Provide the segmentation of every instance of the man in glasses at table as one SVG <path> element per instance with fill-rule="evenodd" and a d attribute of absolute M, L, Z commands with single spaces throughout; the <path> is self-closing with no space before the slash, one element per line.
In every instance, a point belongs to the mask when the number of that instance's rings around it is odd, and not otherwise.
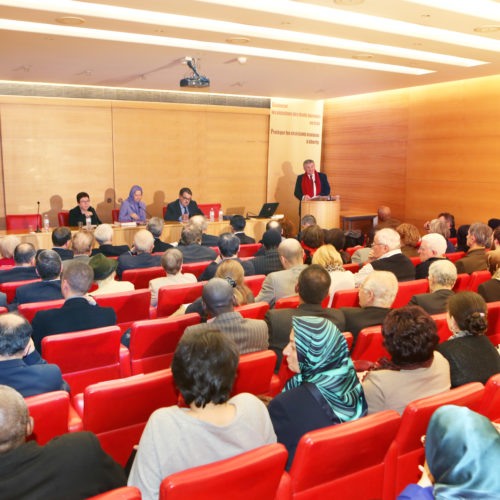
<path fill-rule="evenodd" d="M 178 222 L 186 221 L 191 217 L 195 215 L 203 215 L 203 212 L 199 208 L 196 202 L 192 198 L 192 192 L 188 187 L 184 187 L 180 190 L 178 199 L 168 204 L 164 219 L 167 221 L 180 221 Z"/>

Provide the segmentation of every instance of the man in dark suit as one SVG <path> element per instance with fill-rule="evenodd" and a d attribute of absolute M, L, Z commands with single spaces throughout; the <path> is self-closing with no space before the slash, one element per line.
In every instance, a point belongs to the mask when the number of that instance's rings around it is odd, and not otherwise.
<path fill-rule="evenodd" d="M 428 277 L 430 293 L 420 294 L 414 295 L 409 302 L 410 305 L 417 305 L 423 308 L 429 314 L 438 314 L 446 312 L 447 308 L 447 303 L 450 297 L 454 295 L 453 288 L 457 278 L 457 271 L 455 265 L 446 259 L 439 259 L 433 262 L 429 268 L 429 272 Z"/>
<path fill-rule="evenodd" d="M 164 227 L 164 222 L 161 218 L 157 217 L 152 217 L 148 222 L 146 228 L 149 232 L 150 231 L 154 238 L 154 244 L 153 248 L 152 253 L 157 253 L 166 251 L 168 248 L 172 248 L 172 245 L 162 241 L 160 238 L 162 234 Z"/>
<path fill-rule="evenodd" d="M 60 276 L 62 267 L 62 261 L 58 254 L 52 250 L 43 250 L 38 255 L 36 259 L 36 272 L 43 281 L 31 283 L 18 287 L 13 302 L 9 305 L 9 309 L 15 309 L 19 304 L 46 301 L 63 299 Z"/>
<path fill-rule="evenodd" d="M 428 277 L 429 269 L 431 264 L 439 260 L 445 260 L 446 245 L 447 245 L 446 239 L 440 234 L 436 233 L 431 233 L 424 235 L 421 239 L 421 244 L 418 249 L 418 253 L 421 261 L 416 267 L 415 272 L 415 279 L 424 279 Z"/>
<path fill-rule="evenodd" d="M 35 349 L 32 338 L 32 327 L 26 319 L 18 314 L 8 313 L 0 316 L 0 384 L 9 386 L 21 393 L 23 397 L 27 397 L 48 392 L 60 390 L 69 390 L 69 386 L 63 381 L 60 368 L 56 365 L 46 363 Z"/>
<path fill-rule="evenodd" d="M 469 227 L 467 238 L 467 245 L 469 249 L 466 256 L 456 261 L 455 264 L 458 273 L 465 273 L 470 274 L 475 271 L 488 270 L 486 248 L 490 246 L 492 231 L 490 227 L 485 224 L 480 222 L 476 222 Z"/>
<path fill-rule="evenodd" d="M 237 256 L 239 251 L 240 241 L 235 234 L 227 232 L 220 235 L 218 245 L 220 254 L 218 258 L 209 265 L 199 277 L 197 281 L 205 281 L 209 280 L 215 276 L 218 266 L 225 260 L 237 260 L 242 265 L 245 276 L 255 275 L 255 272 L 252 260 L 244 261 L 240 260 Z"/>
<path fill-rule="evenodd" d="M 130 251 L 129 245 L 113 245 L 113 227 L 109 224 L 101 224 L 96 228 L 94 232 L 94 236 L 100 247 L 92 250 L 91 256 L 101 253 L 108 257 L 115 257 Z"/>
<path fill-rule="evenodd" d="M 285 239 L 283 236 L 283 229 L 279 221 L 277 220 L 271 220 L 266 223 L 265 230 L 266 232 L 272 230 L 276 231 L 280 234 L 281 240 L 279 241 L 283 241 Z M 263 245 L 254 255 L 254 257 L 263 256 L 265 253 L 265 249 Z M 258 241 L 263 244 L 263 240 Z"/>
<path fill-rule="evenodd" d="M 315 169 L 315 164 L 313 160 L 308 159 L 303 162 L 304 174 L 302 174 L 297 177 L 294 194 L 297 199 L 301 201 L 307 201 L 318 196 L 330 196 L 330 186 L 327 177 L 324 173 L 318 172 Z"/>
<path fill-rule="evenodd" d="M 167 221 L 187 221 L 192 215 L 203 215 L 203 212 L 199 208 L 196 202 L 192 198 L 192 192 L 189 188 L 185 187 L 180 190 L 178 199 L 168 204 L 164 219 Z"/>
<path fill-rule="evenodd" d="M 281 309 L 273 309 L 266 312 L 265 319 L 268 325 L 269 335 L 269 348 L 275 351 L 277 355 L 277 361 L 275 371 L 277 373 L 280 367 L 282 359 L 282 352 L 284 348 L 289 342 L 290 333 L 293 316 L 317 316 L 329 319 L 342 331 L 345 329 L 345 319 L 342 313 L 338 310 L 322 307 L 322 302 L 329 292 L 331 281 L 329 273 L 322 267 L 318 265 L 310 265 L 300 273 L 296 289 L 299 295 L 299 306 L 295 309 L 291 308 Z"/>
<path fill-rule="evenodd" d="M 131 254 L 130 252 L 120 255 L 118 261 L 117 273 L 120 278 L 124 270 L 129 269 L 138 269 L 161 266 L 161 255 L 151 255 L 154 244 L 154 238 L 151 232 L 145 229 L 143 229 L 136 232 L 134 236 L 134 248 L 135 254 Z"/>
<path fill-rule="evenodd" d="M 262 237 L 262 242 L 264 250 L 264 254 L 254 258 L 252 262 L 254 266 L 255 272 L 257 275 L 262 274 L 266 275 L 272 272 L 282 270 L 283 268 L 278 251 L 279 244 L 281 243 L 281 234 L 275 230 L 267 230 Z"/>
<path fill-rule="evenodd" d="M 60 256 L 61 260 L 67 260 L 73 258 L 73 251 L 69 249 L 71 241 L 71 230 L 67 227 L 58 227 L 53 230 L 51 238 L 53 245 L 52 251 L 53 249 Z"/>
<path fill-rule="evenodd" d="M 208 234 L 206 232 L 208 228 L 208 223 L 206 217 L 203 215 L 194 215 L 189 220 L 189 224 L 197 226 L 201 231 L 202 235 L 201 244 L 203 246 L 216 247 L 218 244 L 218 236 L 214 235 Z"/>
<path fill-rule="evenodd" d="M 73 260 L 63 271 L 61 283 L 61 289 L 65 302 L 61 308 L 57 309 L 42 310 L 36 313 L 32 321 L 33 337 L 36 349 L 41 353 L 41 342 L 44 337 L 53 334 L 87 330 L 116 324 L 116 315 L 113 308 L 100 306 L 90 297 L 84 297 L 93 282 L 93 271 L 87 263 Z"/>
<path fill-rule="evenodd" d="M 255 243 L 255 239 L 248 236 L 244 233 L 244 229 L 246 225 L 246 222 L 244 217 L 240 215 L 233 215 L 230 221 L 231 228 L 233 233 L 237 236 L 240 241 L 240 244 L 251 244 Z"/>
<path fill-rule="evenodd" d="M 217 257 L 217 252 L 205 246 L 200 245 L 202 236 L 201 229 L 197 226 L 189 224 L 184 227 L 181 233 L 181 238 L 177 247 L 183 255 L 183 263 L 199 262 L 215 260 Z"/>
<path fill-rule="evenodd" d="M 390 311 L 398 290 L 398 283 L 396 277 L 392 272 L 384 271 L 373 271 L 365 280 L 359 290 L 359 301 L 360 307 L 344 307 L 340 309 L 345 318 L 345 331 L 350 331 L 353 335 L 353 348 L 359 333 L 364 328 L 371 326 L 380 325 Z"/>
<path fill-rule="evenodd" d="M 14 256 L 15 266 L 8 270 L 0 271 L 0 283 L 17 281 L 34 280 L 39 278 L 36 272 L 35 263 L 36 250 L 31 243 L 21 243 L 14 249 Z"/>

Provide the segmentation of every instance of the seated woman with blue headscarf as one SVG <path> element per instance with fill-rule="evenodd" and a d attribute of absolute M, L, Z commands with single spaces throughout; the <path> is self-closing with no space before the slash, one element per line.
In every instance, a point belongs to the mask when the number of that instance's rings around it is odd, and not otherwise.
<path fill-rule="evenodd" d="M 466 499 L 489 500 L 500 499 L 500 476 L 498 472 L 498 464 L 500 464 L 500 435 L 489 419 L 465 407 L 445 405 L 435 411 L 429 423 L 425 440 L 425 453 L 426 461 L 423 475 L 418 484 L 412 484 L 406 487 L 397 498 L 397 500 L 453 500 Z"/>
<path fill-rule="evenodd" d="M 365 415 L 368 410 L 362 387 L 358 380 L 345 339 L 336 326 L 326 318 L 304 316 L 293 317 L 289 343 L 283 350 L 289 369 L 296 373 L 286 384 L 282 392 L 271 401 L 268 408 L 277 438 L 288 449 L 287 471 L 291 466 L 297 445 L 302 435 L 313 430 L 356 419 Z"/>
<path fill-rule="evenodd" d="M 141 201 L 143 191 L 141 187 L 135 184 L 130 190 L 128 198 L 122 201 L 120 208 L 119 217 L 119 222 L 144 222 L 146 219 L 146 208 L 145 203 Z"/>

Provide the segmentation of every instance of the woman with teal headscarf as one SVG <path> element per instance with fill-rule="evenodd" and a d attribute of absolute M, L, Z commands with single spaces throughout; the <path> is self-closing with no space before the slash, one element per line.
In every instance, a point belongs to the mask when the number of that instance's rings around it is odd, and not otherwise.
<path fill-rule="evenodd" d="M 498 469 L 500 462 L 500 435 L 489 419 L 464 407 L 446 405 L 436 410 L 429 423 L 425 441 L 426 468 L 430 473 L 431 477 L 424 476 L 418 485 L 408 485 L 396 500 L 459 500 L 463 499 L 484 500 L 500 500 L 500 476 Z"/>
<path fill-rule="evenodd" d="M 278 440 L 286 446 L 288 453 L 287 471 L 290 467 L 300 438 L 309 431 L 356 419 L 366 414 L 367 407 L 362 388 L 358 380 L 348 349 L 346 340 L 335 325 L 325 318 L 304 316 L 293 317 L 290 341 L 283 351 L 290 370 L 296 373 L 286 384 L 282 392 L 271 401 L 268 408 Z"/>

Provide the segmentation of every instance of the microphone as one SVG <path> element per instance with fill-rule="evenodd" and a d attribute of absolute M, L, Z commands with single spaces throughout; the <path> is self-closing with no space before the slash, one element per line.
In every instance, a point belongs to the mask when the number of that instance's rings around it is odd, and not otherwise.
<path fill-rule="evenodd" d="M 37 218 L 36 216 L 37 222 L 36 233 L 40 233 L 41 232 L 39 222 L 39 217 L 40 205 L 40 201 L 37 201 Z"/>

